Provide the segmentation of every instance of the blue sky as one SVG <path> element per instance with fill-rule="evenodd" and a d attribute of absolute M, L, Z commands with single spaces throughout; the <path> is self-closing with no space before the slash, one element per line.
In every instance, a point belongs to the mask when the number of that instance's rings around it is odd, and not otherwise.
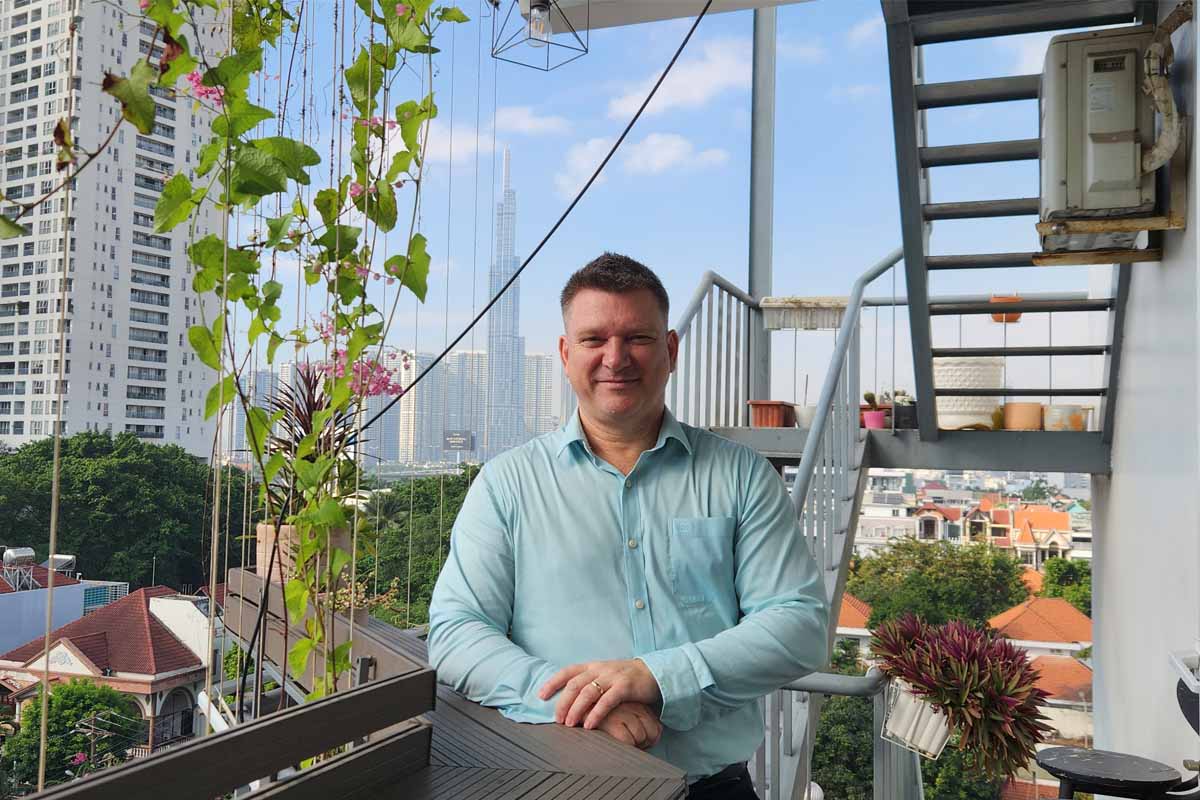
<path fill-rule="evenodd" d="M 441 36 L 435 83 L 440 111 L 421 217 L 435 265 L 427 301 L 419 311 L 410 296 L 402 301 L 389 341 L 396 346 L 430 352 L 452 337 L 486 299 L 495 185 L 498 193 L 500 152 L 511 147 L 518 206 L 517 251 L 522 258 L 543 235 L 623 126 L 684 35 L 690 21 L 679 20 L 592 32 L 588 55 L 548 74 L 490 58 L 491 18 L 479 19 L 483 0 L 464 0 L 462 7 L 473 21 Z M 609 168 L 521 279 L 521 325 L 530 352 L 552 352 L 560 326 L 556 295 L 569 273 L 605 250 L 627 253 L 660 273 L 679 311 L 707 268 L 745 286 L 747 274 L 752 11 L 709 15 L 670 77 Z M 845 295 L 857 275 L 900 242 L 886 54 L 879 5 L 873 0 L 823 0 L 779 8 L 775 181 L 774 294 Z M 1029 35 L 995 41 L 945 44 L 926 49 L 926 80 L 935 81 L 1036 72 L 1049 35 Z M 1036 102 L 930 111 L 931 145 L 1037 136 Z M 934 200 L 1035 196 L 1038 192 L 1036 163 L 940 168 L 933 173 Z M 932 293 L 1087 290 L 1088 268 L 933 275 Z M 938 223 L 933 236 L 932 253 L 1037 249 L 1032 218 Z M 815 394 L 828 356 L 829 334 L 806 334 L 799 339 L 799 371 L 810 374 Z M 791 399 L 793 335 L 777 333 L 775 394 Z M 1007 332 L 1009 343 L 1045 343 L 1046 319 L 1028 318 Z M 965 323 L 964 344 L 999 344 L 1004 333 L 983 318 Z M 911 388 L 906 317 L 898 315 L 897 381 Z M 1055 344 L 1090 341 L 1086 321 L 1055 321 Z M 869 384 L 875 375 L 874 317 L 864 319 L 864 381 Z M 880 315 L 880 375 L 891 371 L 890 313 Z M 332 64 L 324 18 L 312 56 L 317 64 Z M 934 330 L 936 344 L 957 340 L 957 321 L 944 320 Z M 329 87 L 317 84 L 315 111 L 327 119 Z M 1045 384 L 1045 360 L 1025 365 L 1034 383 Z M 285 320 L 298 303 L 293 275 L 285 293 Z M 1084 385 L 1088 375 L 1071 377 L 1057 364 L 1056 383 Z M 474 337 L 477 348 L 486 344 L 486 321 Z M 890 294 L 890 281 L 882 280 L 873 294 Z"/>

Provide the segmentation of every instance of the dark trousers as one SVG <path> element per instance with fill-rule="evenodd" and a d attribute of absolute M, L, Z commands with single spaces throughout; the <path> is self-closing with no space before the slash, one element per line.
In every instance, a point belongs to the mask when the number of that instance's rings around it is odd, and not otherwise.
<path fill-rule="evenodd" d="M 735 764 L 716 774 L 691 784 L 687 796 L 688 800 L 758 800 L 749 772 L 745 764 Z"/>

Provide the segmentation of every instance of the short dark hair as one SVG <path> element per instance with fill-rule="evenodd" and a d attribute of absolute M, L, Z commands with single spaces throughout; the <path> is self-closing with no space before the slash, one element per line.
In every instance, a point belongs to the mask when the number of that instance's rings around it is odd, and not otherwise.
<path fill-rule="evenodd" d="M 669 297 L 662 283 L 656 274 L 646 266 L 627 256 L 610 252 L 605 252 L 574 273 L 563 288 L 560 299 L 562 312 L 565 316 L 569 305 L 582 289 L 592 289 L 619 294 L 648 289 L 654 296 L 665 320 L 669 319 Z"/>

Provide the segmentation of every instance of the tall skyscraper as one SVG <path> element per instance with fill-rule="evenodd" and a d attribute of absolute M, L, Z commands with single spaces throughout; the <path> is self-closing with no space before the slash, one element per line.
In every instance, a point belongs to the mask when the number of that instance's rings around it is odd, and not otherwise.
<path fill-rule="evenodd" d="M 63 431 L 67 435 L 84 430 L 131 432 L 146 440 L 179 444 L 195 455 L 210 455 L 213 425 L 203 419 L 203 401 L 214 374 L 194 357 L 186 340 L 187 327 L 201 320 L 185 252 L 187 225 L 168 235 L 153 234 L 154 208 L 170 175 L 195 169 L 198 145 L 207 140 L 211 113 L 185 97 L 153 87 L 157 123 L 147 136 L 124 124 L 100 161 L 77 178 L 67 219 L 61 192 L 22 219 L 30 233 L 0 242 L 0 444 L 17 445 L 52 434 L 57 401 L 58 358 L 65 357 Z M 0 53 L 2 190 L 9 200 L 31 202 L 48 193 L 62 179 L 55 169 L 54 127 L 65 116 L 68 91 L 73 93 L 72 137 L 84 148 L 95 149 L 121 119 L 118 101 L 102 93 L 99 77 L 110 71 L 120 75 L 146 53 L 156 65 L 162 49 L 153 45 L 156 28 L 151 22 L 126 27 L 126 12 L 114 4 L 57 0 L 10 0 L 0 5 L 0 26 L 6 45 Z M 68 86 L 71 14 L 79 15 L 74 86 Z M 66 353 L 58 353 L 60 291 L 66 278 Z M 197 239 L 217 228 L 218 217 L 208 204 L 198 216 Z M 15 217 L 17 206 L 0 202 L 0 213 Z M 64 254 L 64 226 L 71 230 Z"/>
<path fill-rule="evenodd" d="M 489 312 L 488 351 L 488 405 L 485 456 L 490 457 L 523 443 L 526 439 L 524 428 L 524 342 L 520 334 L 520 290 L 519 278 Z M 495 257 L 489 272 L 489 288 L 494 297 L 519 268 L 515 245 L 516 197 L 511 185 L 511 153 L 506 147 L 503 162 L 503 195 L 496 209 Z"/>
<path fill-rule="evenodd" d="M 558 416 L 553 413 L 553 377 L 558 361 L 554 356 L 543 354 L 527 354 L 525 358 L 525 385 L 524 389 L 525 411 L 525 427 L 527 436 L 531 438 L 556 430 L 559 426 Z"/>
<path fill-rule="evenodd" d="M 246 416 L 240 400 L 235 400 L 225 409 L 222 427 L 227 460 L 241 465 L 251 465 L 254 460 L 247 434 Z M 279 384 L 277 375 L 270 369 L 249 371 L 242 376 L 241 387 L 253 406 L 269 411 L 270 399 L 276 394 Z"/>
<path fill-rule="evenodd" d="M 365 405 L 365 415 L 361 420 L 364 425 L 382 411 L 382 415 L 372 423 L 370 428 L 363 432 L 364 467 L 368 470 L 381 463 L 393 463 L 400 460 L 400 444 L 402 421 L 401 401 L 387 408 L 394 398 L 390 395 L 379 395 L 367 398 Z M 403 382 L 403 357 L 400 352 L 394 350 L 384 352 L 380 359 L 380 364 L 397 378 L 397 382 Z"/>

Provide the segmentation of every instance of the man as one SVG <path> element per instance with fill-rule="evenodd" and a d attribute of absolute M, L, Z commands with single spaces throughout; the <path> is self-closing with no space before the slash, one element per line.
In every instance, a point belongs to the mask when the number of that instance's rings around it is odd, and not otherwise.
<path fill-rule="evenodd" d="M 754 451 L 677 421 L 665 407 L 665 386 L 677 360 L 678 336 L 668 328 L 668 298 L 660 281 L 648 268 L 624 256 L 607 253 L 574 274 L 561 294 L 564 327 L 558 348 L 569 380 L 579 399 L 578 413 L 565 427 L 497 457 L 483 466 L 454 525 L 450 553 L 430 601 L 429 654 L 440 678 L 476 702 L 498 708 L 511 720 L 595 728 L 659 756 L 687 772 L 691 798 L 755 798 L 745 764 L 764 737 L 759 698 L 822 665 L 826 662 L 828 609 L 819 572 L 807 550 L 781 479 Z"/>

